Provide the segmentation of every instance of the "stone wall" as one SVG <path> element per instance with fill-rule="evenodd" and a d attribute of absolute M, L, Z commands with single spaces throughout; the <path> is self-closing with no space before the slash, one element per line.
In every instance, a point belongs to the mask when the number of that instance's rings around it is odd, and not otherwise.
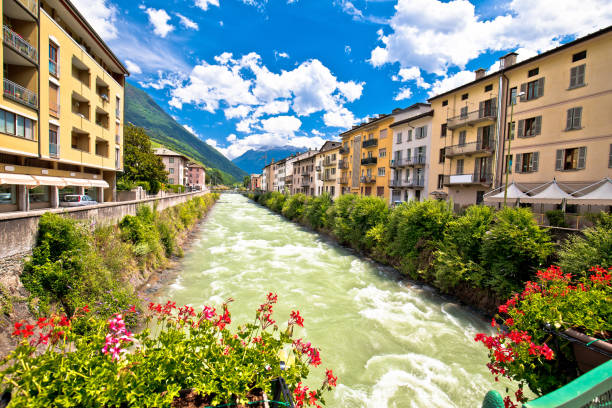
<path fill-rule="evenodd" d="M 105 203 L 91 206 L 70 208 L 63 208 L 15 213 L 0 214 L 0 259 L 29 253 L 35 244 L 39 218 L 46 212 L 58 213 L 79 220 L 88 220 L 92 225 L 101 224 L 111 224 L 117 222 L 127 215 L 135 215 L 138 207 L 145 204 L 152 208 L 156 205 L 158 211 L 183 203 L 194 197 L 207 194 L 207 192 L 195 192 L 141 200 L 122 202 Z"/>

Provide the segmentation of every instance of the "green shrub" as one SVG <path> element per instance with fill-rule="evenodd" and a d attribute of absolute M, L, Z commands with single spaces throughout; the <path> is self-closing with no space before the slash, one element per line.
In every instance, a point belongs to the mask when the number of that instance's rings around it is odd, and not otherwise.
<path fill-rule="evenodd" d="M 481 256 L 482 265 L 491 275 L 485 284 L 489 287 L 494 288 L 499 294 L 506 295 L 514 290 L 518 290 L 524 282 L 531 279 L 537 270 L 546 262 L 548 257 L 553 253 L 553 245 L 547 232 L 541 228 L 535 223 L 531 210 L 526 208 L 504 208 L 496 213 L 495 222 L 483 240 Z"/>
<path fill-rule="evenodd" d="M 270 192 L 268 198 L 264 201 L 264 205 L 271 209 L 273 211 L 277 213 L 281 213 L 284 204 L 287 197 L 283 194 L 279 192 Z"/>
<path fill-rule="evenodd" d="M 282 208 L 282 215 L 290 219 L 295 221 L 299 221 L 302 219 L 302 215 L 304 211 L 304 206 L 306 202 L 307 198 L 304 194 L 299 193 L 294 195 L 290 196 L 286 199 Z"/>
<path fill-rule="evenodd" d="M 560 227 L 565 228 L 569 227 L 568 226 L 565 220 L 565 213 L 561 210 L 550 210 L 552 211 L 547 211 L 545 214 L 549 223 L 550 226 Z"/>
<path fill-rule="evenodd" d="M 148 192 L 149 190 L 150 192 L 150 183 L 146 181 L 136 181 L 135 185 L 142 187 L 142 189 Z"/>
<path fill-rule="evenodd" d="M 573 235 L 564 242 L 559 252 L 559 265 L 565 271 L 574 275 L 586 275 L 591 266 L 596 265 L 607 268 L 612 266 L 612 221 L 612 216 L 608 214 L 603 213 L 595 227 L 584 229 L 583 236 Z"/>
<path fill-rule="evenodd" d="M 348 194 L 339 197 L 335 202 L 333 207 L 328 210 L 328 228 L 332 229 L 333 233 L 341 243 L 346 243 L 349 241 L 351 233 L 351 226 L 349 218 L 354 205 L 358 198 L 356 195 Z"/>
<path fill-rule="evenodd" d="M 327 226 L 328 222 L 328 210 L 332 207 L 333 203 L 330 195 L 326 193 L 318 197 L 314 197 L 306 202 L 304 213 L 304 219 L 311 228 L 316 229 L 321 229 Z"/>
<path fill-rule="evenodd" d="M 359 197 L 356 201 L 350 214 L 350 218 L 351 232 L 349 242 L 362 249 L 371 249 L 375 244 L 372 234 L 367 235 L 371 229 L 377 226 L 386 224 L 389 216 L 390 211 L 386 202 L 382 199 L 378 197 Z"/>

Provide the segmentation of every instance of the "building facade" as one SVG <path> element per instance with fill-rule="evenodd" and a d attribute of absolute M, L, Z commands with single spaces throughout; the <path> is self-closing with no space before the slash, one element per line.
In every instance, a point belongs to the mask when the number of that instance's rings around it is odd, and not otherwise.
<path fill-rule="evenodd" d="M 340 156 L 339 151 L 342 145 L 340 142 L 328 141 L 324 143 L 316 157 L 317 169 L 317 177 L 320 181 L 320 185 L 317 185 L 316 195 L 328 194 L 333 198 L 337 198 L 340 194 L 340 184 L 339 186 L 340 172 L 338 166 Z"/>
<path fill-rule="evenodd" d="M 298 155 L 293 165 L 293 189 L 292 194 L 302 193 L 306 195 L 313 196 L 315 195 L 315 167 L 317 150 L 310 150 Z"/>
<path fill-rule="evenodd" d="M 509 182 L 519 183 L 524 191 L 555 179 L 569 193 L 612 175 L 612 121 L 609 117 L 609 108 L 612 104 L 612 74 L 605 63 L 612 57 L 612 26 L 529 59 L 517 63 L 517 54 L 511 53 L 501 58 L 501 70 L 485 76 L 484 70 L 477 70 L 475 81 L 430 99 L 434 111 L 432 149 L 444 149 L 444 162 L 434 164 L 437 177 L 432 177 L 429 182 L 430 191 L 448 195 L 460 206 L 481 203 L 485 192 L 505 185 L 507 169 Z"/>
<path fill-rule="evenodd" d="M 204 190 L 206 187 L 205 182 L 206 184 L 206 172 L 204 167 L 196 163 L 192 162 L 187 165 L 188 178 L 187 182 L 188 182 L 187 186 L 192 190 Z"/>
<path fill-rule="evenodd" d="M 4 23 L 2 56 L 4 89 L 0 102 L 0 205 L 0 211 L 11 211 L 57 207 L 64 194 L 86 193 L 99 202 L 112 201 L 116 198 L 116 173 L 123 169 L 123 110 L 126 69 L 69 0 L 24 1 L 18 0 L 4 0 L 1 4 Z"/>
<path fill-rule="evenodd" d="M 168 174 L 168 178 L 167 180 L 169 184 L 185 186 L 189 185 L 188 166 L 190 159 L 169 149 L 163 148 L 154 148 L 154 154 L 161 157 L 163 163 Z"/>
<path fill-rule="evenodd" d="M 262 173 L 262 190 L 266 192 L 270 192 L 275 190 L 273 190 L 274 184 L 273 185 L 274 178 L 274 160 L 272 160 L 271 163 L 265 166 Z"/>
<path fill-rule="evenodd" d="M 260 174 L 251 174 L 250 189 L 253 190 L 262 190 L 262 175 Z"/>
<path fill-rule="evenodd" d="M 274 164 L 274 180 L 273 191 L 284 192 L 285 190 L 286 166 L 286 158 L 280 160 Z"/>
<path fill-rule="evenodd" d="M 390 157 L 391 176 L 389 180 L 389 186 L 391 190 L 390 203 L 405 202 L 411 200 L 422 201 L 428 198 L 429 161 L 438 159 L 431 152 L 431 136 L 433 109 L 427 104 L 418 103 L 402 110 L 395 110 L 393 114 L 394 122 L 390 127 L 392 131 L 392 147 Z"/>

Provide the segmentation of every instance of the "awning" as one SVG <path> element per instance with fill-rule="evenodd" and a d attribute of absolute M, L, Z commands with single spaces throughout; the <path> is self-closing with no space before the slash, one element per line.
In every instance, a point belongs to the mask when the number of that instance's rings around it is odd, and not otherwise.
<path fill-rule="evenodd" d="M 612 205 L 612 180 L 608 178 L 601 181 L 604 181 L 604 183 L 596 189 L 586 194 L 579 197 L 574 197 L 568 200 L 569 205 L 570 204 L 597 205 Z"/>
<path fill-rule="evenodd" d="M 31 186 L 37 186 L 38 184 L 36 180 L 32 176 L 19 174 L 0 173 L 0 185 L 3 184 L 24 185 Z"/>
<path fill-rule="evenodd" d="M 520 200 L 525 203 L 552 204 L 561 204 L 564 199 L 569 199 L 573 198 L 572 196 L 561 189 L 555 179 L 553 179 L 549 186 L 535 195 L 522 199 Z M 533 190 L 539 189 L 540 187 Z"/>
<path fill-rule="evenodd" d="M 67 186 L 89 187 L 92 187 L 92 182 L 93 180 L 84 179 L 72 178 L 64 178 L 65 181 Z"/>
<path fill-rule="evenodd" d="M 49 186 L 64 187 L 67 185 L 66 181 L 62 178 L 58 177 L 42 176 L 32 176 L 36 181 L 38 185 Z"/>
<path fill-rule="evenodd" d="M 528 197 L 523 191 L 518 188 L 514 182 L 508 186 L 507 193 L 507 197 L 506 195 L 507 200 L 513 201 L 519 199 L 527 198 Z M 505 193 L 506 193 L 504 188 L 500 188 L 501 191 L 493 195 L 488 196 L 486 194 L 483 201 L 487 202 L 503 202 Z"/>
<path fill-rule="evenodd" d="M 92 187 L 96 187 L 109 188 L 109 185 L 106 181 L 102 180 L 90 180 L 91 184 Z"/>

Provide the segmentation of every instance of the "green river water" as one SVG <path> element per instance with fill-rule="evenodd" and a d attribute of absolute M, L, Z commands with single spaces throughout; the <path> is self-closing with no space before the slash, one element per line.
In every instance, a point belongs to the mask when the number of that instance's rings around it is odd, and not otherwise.
<path fill-rule="evenodd" d="M 400 281 L 393 271 L 357 256 L 351 252 L 292 223 L 239 195 L 224 194 L 212 210 L 182 262 L 182 267 L 175 281 L 157 294 L 158 301 L 172 300 L 195 307 L 207 304 L 218 306 L 230 296 L 236 300 L 230 305 L 233 322 L 244 323 L 253 319 L 256 308 L 270 291 L 279 293 L 279 302 L 275 311 L 277 321 L 282 322 L 292 309 L 299 309 L 305 319 L 305 329 L 296 330 L 297 337 L 303 337 L 321 349 L 322 366 L 312 371 L 318 372 L 331 367 L 340 379 L 338 388 L 327 400 L 327 407 L 363 407 L 374 408 L 397 407 L 479 407 L 486 392 L 490 389 L 504 390 L 503 385 L 494 382 L 485 365 L 487 361 L 486 349 L 472 340 L 477 332 L 490 332 L 490 325 L 479 316 L 453 302 L 442 298 L 429 288 Z"/>

